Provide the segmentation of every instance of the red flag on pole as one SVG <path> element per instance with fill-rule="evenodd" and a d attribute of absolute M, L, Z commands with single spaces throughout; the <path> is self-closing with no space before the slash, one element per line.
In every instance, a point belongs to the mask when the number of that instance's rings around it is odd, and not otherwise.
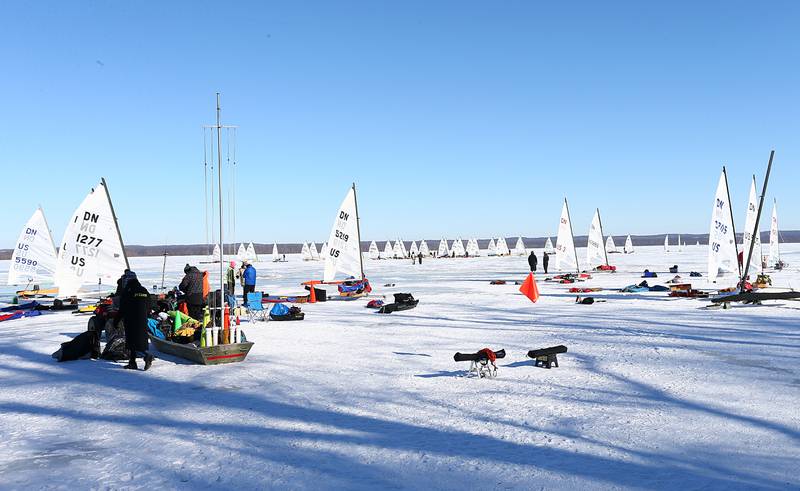
<path fill-rule="evenodd" d="M 529 298 L 533 303 L 537 302 L 539 295 L 538 289 L 534 278 L 533 273 L 529 273 L 529 275 L 526 279 L 521 286 L 519 290 L 522 294 Z"/>

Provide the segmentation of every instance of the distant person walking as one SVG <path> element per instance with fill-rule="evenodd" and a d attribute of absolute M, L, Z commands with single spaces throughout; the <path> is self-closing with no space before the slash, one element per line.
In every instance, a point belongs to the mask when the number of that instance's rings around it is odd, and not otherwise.
<path fill-rule="evenodd" d="M 531 251 L 531 252 L 528 258 L 529 267 L 531 272 L 536 272 L 538 263 L 538 259 L 534 251 Z"/>
<path fill-rule="evenodd" d="M 543 265 L 544 273 L 546 274 L 548 273 L 549 257 L 548 253 L 546 252 L 547 251 L 543 252 Z"/>
<path fill-rule="evenodd" d="M 418 254 L 418 260 L 420 265 L 422 264 L 423 256 L 421 252 L 419 253 Z"/>
<path fill-rule="evenodd" d="M 150 294 L 139 282 L 135 277 L 128 280 L 121 296 L 119 313 L 124 323 L 126 346 L 130 353 L 129 362 L 124 368 L 134 370 L 138 369 L 136 361 L 137 356 L 143 357 L 145 363 L 144 367 L 145 371 L 149 369 L 153 360 L 153 355 L 149 354 L 148 347 L 147 324 L 150 307 Z"/>

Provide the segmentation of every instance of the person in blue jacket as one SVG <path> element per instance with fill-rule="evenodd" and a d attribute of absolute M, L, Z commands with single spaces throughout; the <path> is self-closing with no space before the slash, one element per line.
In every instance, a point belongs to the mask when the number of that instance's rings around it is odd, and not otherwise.
<path fill-rule="evenodd" d="M 244 285 L 243 289 L 244 291 L 243 296 L 246 302 L 247 294 L 255 291 L 256 279 L 257 273 L 255 268 L 248 261 L 244 271 L 242 274 L 244 281 Z"/>

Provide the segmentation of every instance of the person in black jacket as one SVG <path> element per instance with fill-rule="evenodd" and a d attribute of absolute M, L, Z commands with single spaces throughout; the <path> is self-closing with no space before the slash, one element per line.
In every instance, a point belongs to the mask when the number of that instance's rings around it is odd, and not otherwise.
<path fill-rule="evenodd" d="M 129 269 L 125 269 L 122 276 L 117 280 L 117 288 L 114 296 L 120 296 L 123 292 L 129 280 L 138 278 L 135 273 Z"/>
<path fill-rule="evenodd" d="M 188 310 L 188 315 L 195 320 L 202 321 L 203 317 L 203 310 L 205 306 L 205 299 L 203 295 L 203 274 L 197 267 L 186 264 L 184 271 L 185 275 L 178 288 L 183 294 L 182 300 L 186 302 Z"/>
<path fill-rule="evenodd" d="M 536 256 L 534 251 L 531 251 L 531 252 L 528 258 L 528 262 L 530 267 L 530 271 L 533 272 L 537 271 L 538 260 L 537 256 Z"/>
<path fill-rule="evenodd" d="M 543 265 L 544 273 L 546 274 L 548 273 L 549 257 L 548 253 L 547 252 L 543 252 Z"/>
<path fill-rule="evenodd" d="M 150 294 L 139 282 L 135 277 L 128 280 L 121 296 L 119 314 L 124 323 L 126 346 L 130 353 L 129 363 L 124 368 L 137 370 L 136 356 L 144 357 L 144 371 L 149 370 L 154 357 L 148 351 L 147 321 L 150 308 Z"/>

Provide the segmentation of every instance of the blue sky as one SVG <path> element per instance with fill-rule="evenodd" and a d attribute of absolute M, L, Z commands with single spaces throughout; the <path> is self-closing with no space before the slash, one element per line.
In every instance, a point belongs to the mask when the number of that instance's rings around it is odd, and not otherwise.
<path fill-rule="evenodd" d="M 44 2 L 5 2 L 0 6 L 3 112 L 0 122 L 0 163 L 5 179 L 0 247 L 11 247 L 28 215 L 41 203 L 58 241 L 71 212 L 102 175 L 107 178 L 127 244 L 194 243 L 204 241 L 202 125 L 214 122 L 214 92 L 222 92 L 223 122 L 238 125 L 237 239 L 260 242 L 326 240 L 336 208 L 353 180 L 358 184 L 363 239 L 555 235 L 563 196 L 569 197 L 576 235 L 586 233 L 595 207 L 600 207 L 607 234 L 707 232 L 713 195 L 722 163 L 728 166 L 736 220 L 743 222 L 751 174 L 763 177 L 770 148 L 777 152 L 768 198 L 778 197 L 782 229 L 800 229 L 798 184 L 800 55 L 800 3 L 790 2 L 616 2 L 325 1 L 321 2 Z"/>

